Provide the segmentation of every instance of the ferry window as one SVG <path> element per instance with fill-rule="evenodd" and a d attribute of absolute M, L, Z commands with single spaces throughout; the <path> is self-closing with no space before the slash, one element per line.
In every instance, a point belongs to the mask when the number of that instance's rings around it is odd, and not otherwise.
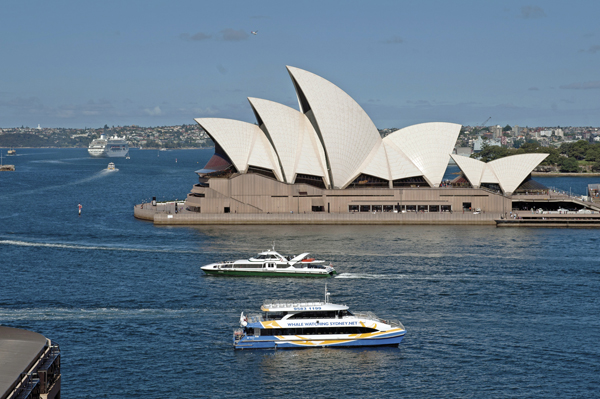
<path fill-rule="evenodd" d="M 285 312 L 266 312 L 265 315 L 264 319 L 267 320 L 274 320 L 272 319 L 278 320 L 283 318 L 287 313 Z"/>
<path fill-rule="evenodd" d="M 442 205 L 441 207 L 441 211 L 444 212 L 450 212 L 451 210 L 451 205 Z"/>
<path fill-rule="evenodd" d="M 439 205 L 430 205 L 429 207 L 429 211 L 432 212 L 439 212 Z"/>
<path fill-rule="evenodd" d="M 349 212 L 359 212 L 359 206 L 357 205 L 349 205 Z"/>
<path fill-rule="evenodd" d="M 230 207 L 224 207 L 224 213 L 230 213 Z"/>
<path fill-rule="evenodd" d="M 394 207 L 393 205 L 383 205 L 383 211 L 386 212 L 392 212 Z"/>
<path fill-rule="evenodd" d="M 324 212 L 324 206 L 312 206 L 312 212 Z"/>
<path fill-rule="evenodd" d="M 406 205 L 406 211 L 409 212 L 416 212 L 416 205 Z"/>
<path fill-rule="evenodd" d="M 463 202 L 463 210 L 470 210 L 471 208 L 471 203 L 469 202 Z"/>
<path fill-rule="evenodd" d="M 382 205 L 372 205 L 372 211 L 375 212 L 382 212 Z"/>
<path fill-rule="evenodd" d="M 419 205 L 418 207 L 418 211 L 421 212 L 428 212 L 428 206 L 426 205 Z"/>
<path fill-rule="evenodd" d="M 360 205 L 360 212 L 370 212 L 371 208 L 370 205 Z"/>

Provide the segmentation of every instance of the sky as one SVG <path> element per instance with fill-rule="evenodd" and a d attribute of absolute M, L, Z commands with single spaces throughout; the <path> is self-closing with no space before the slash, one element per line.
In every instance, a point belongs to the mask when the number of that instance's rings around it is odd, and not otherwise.
<path fill-rule="evenodd" d="M 377 1 L 330 0 L 278 1 L 246 0 L 242 1 L 156 0 L 51 1 L 3 0 L 0 10 L 0 128 L 30 126 L 75 128 L 130 125 L 153 126 L 192 124 L 197 117 L 217 117 L 256 122 L 246 97 L 264 98 L 299 109 L 286 64 L 308 70 L 337 85 L 361 105 L 378 128 L 400 128 L 423 122 L 448 122 L 478 126 L 491 117 L 486 125 L 553 126 L 600 126 L 600 1 L 580 1 Z"/>

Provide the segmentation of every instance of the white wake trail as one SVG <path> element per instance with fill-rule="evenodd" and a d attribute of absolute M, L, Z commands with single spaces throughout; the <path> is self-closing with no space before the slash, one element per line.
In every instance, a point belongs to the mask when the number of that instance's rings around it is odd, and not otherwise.
<path fill-rule="evenodd" d="M 66 249 L 87 250 L 119 251 L 140 252 L 169 253 L 198 253 L 198 251 L 188 251 L 164 249 L 153 249 L 110 246 L 91 246 L 71 244 L 51 243 L 47 243 L 31 242 L 15 240 L 0 240 L 0 245 L 10 245 L 30 247 L 42 247 Z"/>

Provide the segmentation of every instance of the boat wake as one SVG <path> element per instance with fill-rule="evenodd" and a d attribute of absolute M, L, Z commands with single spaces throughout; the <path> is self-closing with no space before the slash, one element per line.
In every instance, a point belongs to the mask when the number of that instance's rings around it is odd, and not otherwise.
<path fill-rule="evenodd" d="M 35 194 L 46 191 L 57 189 L 89 182 L 106 176 L 111 172 L 105 169 L 96 173 L 91 176 L 78 180 L 68 183 L 57 185 L 37 188 L 33 190 L 29 190 L 18 192 L 13 193 L 6 195 L 0 196 L 0 198 L 7 198 L 19 196 Z"/>
<path fill-rule="evenodd" d="M 38 247 L 59 248 L 64 249 L 87 250 L 119 251 L 140 252 L 167 253 L 198 253 L 198 251 L 189 251 L 165 249 L 134 248 L 129 247 L 109 246 L 91 246 L 71 244 L 51 243 L 30 242 L 15 240 L 0 240 L 0 245 L 9 245 L 29 247 Z"/>
<path fill-rule="evenodd" d="M 379 274 L 357 273 L 342 273 L 335 276 L 334 278 L 351 279 L 373 279 L 384 280 L 399 279 L 403 279 L 408 278 L 404 275 L 397 275 Z"/>
<path fill-rule="evenodd" d="M 79 320 L 96 319 L 120 319 L 124 318 L 153 319 L 177 317 L 183 317 L 187 316 L 191 317 L 195 314 L 208 312 L 208 309 L 199 309 L 195 308 L 185 309 L 133 309 L 111 308 L 93 308 L 89 309 L 69 308 L 36 308 L 14 309 L 0 308 L 0 319 L 7 321 L 30 320 Z"/>

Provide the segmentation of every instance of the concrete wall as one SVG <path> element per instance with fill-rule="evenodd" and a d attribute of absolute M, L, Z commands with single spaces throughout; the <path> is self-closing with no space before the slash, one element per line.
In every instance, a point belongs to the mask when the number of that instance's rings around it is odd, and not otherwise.
<path fill-rule="evenodd" d="M 227 206 L 231 213 L 243 214 L 278 213 L 313 213 L 312 206 L 323 206 L 325 212 L 344 214 L 349 213 L 349 205 L 439 205 L 449 205 L 454 212 L 463 212 L 463 203 L 470 203 L 473 209 L 478 208 L 487 213 L 502 213 L 511 211 L 511 200 L 500 194 L 480 189 L 454 188 L 375 188 L 332 190 L 321 189 L 304 184 L 287 184 L 255 174 L 241 174 L 229 179 L 214 178 L 209 180 L 209 187 L 194 186 L 186 201 L 187 207 L 199 207 L 202 214 L 223 214 Z M 194 195 L 204 195 L 204 197 L 199 197 Z"/>
<path fill-rule="evenodd" d="M 186 212 L 178 214 L 172 214 L 158 213 L 154 215 L 154 225 L 201 225 L 205 224 L 224 225 L 279 225 L 370 225 L 495 225 L 495 219 L 500 218 L 500 214 L 494 214 L 490 213 L 474 215 L 473 213 L 405 213 L 357 213 L 337 214 L 333 213 L 287 214 L 283 213 L 279 214 L 202 214 Z"/>

